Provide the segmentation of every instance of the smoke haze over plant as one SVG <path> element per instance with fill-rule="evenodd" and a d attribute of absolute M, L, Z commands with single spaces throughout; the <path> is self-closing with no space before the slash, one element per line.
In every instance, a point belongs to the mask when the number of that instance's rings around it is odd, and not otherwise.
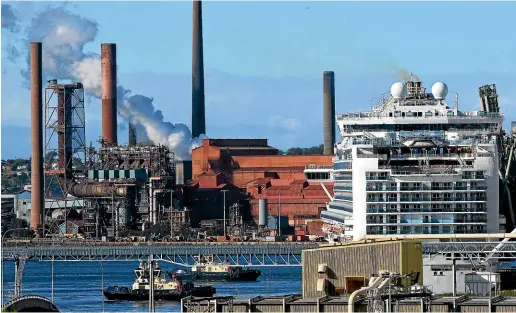
<path fill-rule="evenodd" d="M 59 80 L 68 80 L 81 82 L 87 94 L 100 99 L 101 93 L 101 69 L 100 54 L 86 51 L 84 46 L 94 41 L 97 37 L 99 28 L 97 22 L 70 12 L 63 7 L 51 7 L 39 13 L 31 20 L 23 33 L 19 31 L 18 19 L 11 5 L 2 5 L 2 28 L 10 31 L 12 36 L 8 45 L 4 49 L 4 53 L 8 53 L 8 59 L 15 62 L 19 59 L 20 51 L 25 55 L 26 67 L 20 71 L 24 81 L 25 87 L 29 88 L 30 76 L 30 54 L 29 47 L 31 41 L 42 41 L 42 61 L 44 80 L 55 78 Z M 201 138 L 192 138 L 190 129 L 186 125 L 181 123 L 175 124 L 165 121 L 162 112 L 154 107 L 153 98 L 142 95 L 132 95 L 131 91 L 122 86 L 118 86 L 118 113 L 125 120 L 134 124 L 137 131 L 137 137 L 139 141 L 150 140 L 156 144 L 162 144 L 168 146 L 176 155 L 177 159 L 191 159 L 191 149 L 201 145 Z"/>

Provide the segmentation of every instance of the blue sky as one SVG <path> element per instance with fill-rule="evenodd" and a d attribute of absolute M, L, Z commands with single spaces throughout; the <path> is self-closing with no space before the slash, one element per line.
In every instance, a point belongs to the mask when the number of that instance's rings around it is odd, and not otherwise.
<path fill-rule="evenodd" d="M 507 113 L 507 119 L 516 118 L 512 112 L 516 91 L 516 39 L 511 30 L 516 29 L 513 13 L 516 9 L 515 2 L 274 2 L 210 2 L 203 3 L 204 49 L 206 73 L 207 131 L 209 137 L 268 137 L 272 145 L 282 149 L 294 146 L 311 146 L 322 142 L 322 71 L 334 70 L 336 74 L 337 112 L 368 109 L 372 99 L 389 90 L 391 84 L 399 78 L 397 67 L 416 73 L 429 88 L 435 80 L 444 80 L 448 85 L 451 93 L 460 92 L 460 109 L 478 108 L 477 89 L 481 84 L 496 83 L 503 111 Z M 191 33 L 192 2 L 69 2 L 65 8 L 99 23 L 99 31 L 95 41 L 86 46 L 86 51 L 100 52 L 100 42 L 116 42 L 120 84 L 134 91 L 155 98 L 154 105 L 163 111 L 166 120 L 190 124 L 191 70 Z M 29 92 L 21 87 L 19 69 L 25 67 L 23 60 L 13 63 L 2 57 L 2 157 L 29 155 Z M 100 104 L 92 99 L 87 108 L 88 125 L 87 138 L 94 141 L 99 135 Z M 45 8 L 41 3 L 18 3 L 12 3 L 22 23 L 29 20 Z M 16 38 L 2 29 L 2 50 Z M 121 143 L 127 137 L 124 129 L 120 129 Z"/>

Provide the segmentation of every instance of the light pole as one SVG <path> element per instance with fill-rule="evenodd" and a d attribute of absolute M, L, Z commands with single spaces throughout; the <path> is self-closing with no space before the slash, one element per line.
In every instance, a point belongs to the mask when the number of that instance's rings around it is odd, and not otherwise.
<path fill-rule="evenodd" d="M 223 222 L 224 236 L 226 239 L 226 192 L 229 190 L 222 190 L 223 194 Z"/>
<path fill-rule="evenodd" d="M 51 300 L 53 304 L 54 302 L 54 256 L 52 256 L 51 266 Z"/>
<path fill-rule="evenodd" d="M 17 258 L 15 258 L 15 268 L 14 289 L 14 297 L 17 297 L 21 295 L 21 276 L 20 278 L 21 273 L 19 273 L 19 267 L 21 262 L 25 262 L 25 260 L 21 260 Z M 7 230 L 1 237 L 1 239 L 2 245 L 6 236 L 9 232 L 13 232 L 17 230 L 27 230 L 31 229 L 27 227 L 24 228 L 15 228 Z M 2 301 L 4 300 L 4 296 L 3 289 L 1 295 Z M 3 276 L 2 274 L 2 284 L 4 280 Z M 3 271 L 3 266 L 4 262 L 2 262 L 2 269 Z"/>
<path fill-rule="evenodd" d="M 104 312 L 104 306 L 105 302 L 103 293 L 104 289 L 104 283 L 103 270 L 103 266 L 101 261 L 99 259 L 99 263 L 101 268 L 101 288 L 102 304 L 102 312 Z"/>
<path fill-rule="evenodd" d="M 279 189 L 278 194 L 278 212 L 278 236 L 281 236 L 281 192 Z"/>
<path fill-rule="evenodd" d="M 488 310 L 489 312 L 493 312 L 492 309 L 492 292 L 491 294 L 492 287 L 491 283 L 492 267 L 490 262 L 488 260 L 488 264 L 489 286 L 489 295 Z"/>
<path fill-rule="evenodd" d="M 172 215 L 173 209 L 173 191 L 171 188 L 170 197 L 170 202 L 171 200 L 170 209 L 170 241 L 172 241 L 173 235 Z"/>
<path fill-rule="evenodd" d="M 153 256 L 151 253 L 149 256 L 149 269 L 150 267 L 149 276 L 149 311 L 150 313 L 154 313 L 155 312 L 154 303 L 154 281 L 153 262 Z"/>

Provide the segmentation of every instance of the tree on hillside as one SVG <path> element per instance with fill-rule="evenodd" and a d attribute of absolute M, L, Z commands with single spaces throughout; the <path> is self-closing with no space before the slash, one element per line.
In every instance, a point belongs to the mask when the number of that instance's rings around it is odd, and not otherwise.
<path fill-rule="evenodd" d="M 285 155 L 314 155 L 323 154 L 324 145 L 322 144 L 318 146 L 314 146 L 307 148 L 294 147 L 289 149 L 285 152 L 280 150 L 280 154 Z"/>

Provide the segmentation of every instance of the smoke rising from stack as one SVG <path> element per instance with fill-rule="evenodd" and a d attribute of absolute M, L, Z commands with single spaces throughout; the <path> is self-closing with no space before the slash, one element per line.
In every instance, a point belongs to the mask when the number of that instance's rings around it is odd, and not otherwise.
<path fill-rule="evenodd" d="M 72 13 L 61 7 L 47 9 L 36 16 L 26 28 L 26 38 L 17 38 L 15 46 L 22 47 L 23 52 L 27 50 L 30 41 L 39 41 L 43 43 L 42 48 L 43 74 L 45 80 L 53 78 L 60 80 L 69 80 L 81 82 L 87 94 L 101 99 L 101 59 L 98 53 L 84 52 L 85 45 L 95 40 L 98 32 L 98 24 L 94 21 Z M 131 95 L 131 91 L 118 84 L 116 97 L 118 112 L 126 121 L 132 123 L 135 127 L 139 141 L 143 141 L 147 138 L 156 144 L 165 144 L 176 154 L 176 159 L 186 160 L 191 158 L 191 149 L 201 145 L 201 139 L 206 136 L 202 135 L 193 139 L 189 128 L 183 124 L 174 124 L 164 121 L 162 112 L 155 109 L 152 98 L 140 95 Z M 27 88 L 29 87 L 30 77 L 30 66 L 21 72 Z M 29 52 L 27 52 L 27 65 L 30 65 Z M 15 60 L 16 55 L 9 55 Z M 9 49 L 3 52 L 10 53 Z M 12 20 L 17 20 L 15 15 Z"/>
<path fill-rule="evenodd" d="M 421 81 L 419 77 L 415 74 L 403 68 L 398 67 L 395 65 L 391 65 L 391 68 L 395 71 L 397 76 L 404 81 Z"/>
<path fill-rule="evenodd" d="M 20 55 L 20 53 L 16 46 L 9 42 L 9 36 L 18 34 L 20 30 L 19 19 L 17 18 L 14 10 L 10 4 L 1 4 L 1 22 L 2 34 L 3 38 L 7 38 L 5 46 L 2 42 L 2 48 L 6 53 L 8 59 L 13 63 Z"/>

